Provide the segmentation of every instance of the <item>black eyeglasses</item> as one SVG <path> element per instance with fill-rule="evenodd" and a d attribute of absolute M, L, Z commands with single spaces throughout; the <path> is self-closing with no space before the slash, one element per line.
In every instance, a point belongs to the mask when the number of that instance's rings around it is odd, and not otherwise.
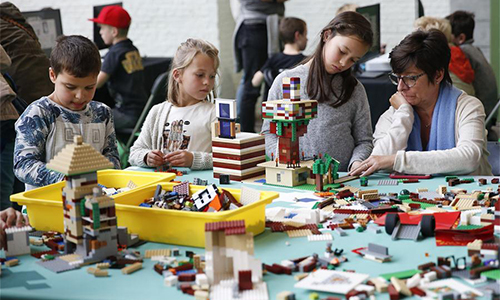
<path fill-rule="evenodd" d="M 391 81 L 394 85 L 398 85 L 400 80 L 403 80 L 403 83 L 409 88 L 410 88 L 416 85 L 417 81 L 421 76 L 425 75 L 425 73 L 423 73 L 416 75 L 411 75 L 399 76 L 393 73 L 391 73 L 390 72 L 389 77 Z"/>

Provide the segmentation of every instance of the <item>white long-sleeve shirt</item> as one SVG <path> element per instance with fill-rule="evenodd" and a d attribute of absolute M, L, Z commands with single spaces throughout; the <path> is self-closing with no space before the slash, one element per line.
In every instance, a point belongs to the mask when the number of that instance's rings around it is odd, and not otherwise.
<path fill-rule="evenodd" d="M 372 155 L 389 155 L 396 154 L 393 169 L 398 172 L 412 174 L 455 174 L 492 175 L 491 167 L 487 159 L 489 154 L 486 147 L 485 113 L 482 103 L 475 97 L 462 93 L 457 100 L 455 115 L 455 147 L 451 149 L 430 151 L 406 151 L 408 138 L 412 130 L 414 119 L 413 107 L 408 104 L 401 105 L 397 110 L 391 107 L 378 119 L 374 135 L 374 147 Z"/>
<path fill-rule="evenodd" d="M 166 101 L 153 107 L 147 116 L 138 138 L 135 142 L 130 151 L 129 161 L 131 165 L 143 167 L 147 166 L 144 160 L 145 156 L 152 150 L 163 150 L 165 145 L 164 131 L 168 130 L 170 138 L 176 134 L 175 141 L 180 134 L 186 137 L 182 140 L 187 144 L 184 149 L 193 153 L 193 162 L 190 169 L 209 169 L 213 167 L 212 155 L 211 128 L 211 123 L 216 121 L 216 114 L 214 104 L 204 101 L 185 107 L 179 107 L 172 105 L 170 102 Z M 182 121 L 182 133 L 178 133 L 171 127 L 172 123 L 180 121 Z M 167 143 L 170 149 L 175 145 Z"/>

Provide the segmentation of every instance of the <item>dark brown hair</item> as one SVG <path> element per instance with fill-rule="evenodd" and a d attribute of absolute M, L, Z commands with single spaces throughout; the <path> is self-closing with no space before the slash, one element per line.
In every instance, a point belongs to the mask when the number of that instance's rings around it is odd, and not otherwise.
<path fill-rule="evenodd" d="M 85 37 L 78 35 L 72 35 L 70 36 L 62 36 L 58 38 L 55 48 L 51 51 L 50 62 L 51 66 L 56 75 L 63 71 L 73 76 L 80 78 L 86 77 L 90 75 L 98 75 L 101 68 L 101 59 L 99 51 L 96 45 L 91 41 Z"/>
<path fill-rule="evenodd" d="M 295 41 L 295 32 L 298 32 L 303 35 L 306 28 L 306 22 L 301 19 L 293 17 L 285 17 L 280 21 L 279 26 L 279 33 L 281 41 L 285 44 L 294 43 Z"/>
<path fill-rule="evenodd" d="M 318 100 L 318 102 L 327 102 L 332 93 L 338 99 L 331 105 L 338 108 L 349 100 L 358 82 L 351 73 L 350 68 L 340 73 L 335 74 L 331 77 L 330 82 L 326 85 L 328 73 L 325 68 L 323 57 L 323 51 L 325 43 L 337 35 L 355 37 L 359 39 L 367 45 L 371 47 L 373 40 L 373 34 L 370 23 L 367 19 L 360 14 L 355 12 L 348 11 L 339 14 L 322 29 L 319 43 L 314 53 L 308 60 L 312 59 L 307 81 L 307 92 L 310 98 Z M 337 75 L 342 76 L 342 87 L 340 93 L 334 91 L 332 82 Z M 326 42 L 324 39 L 326 32 L 331 32 Z"/>
<path fill-rule="evenodd" d="M 417 30 L 406 36 L 398 45 L 394 47 L 389 56 L 391 67 L 394 73 L 399 74 L 404 72 L 413 65 L 424 72 L 428 76 L 428 80 L 433 83 L 437 72 L 441 70 L 445 71 L 443 81 L 447 82 L 451 84 L 452 82 L 449 74 L 448 67 L 450 61 L 451 53 L 446 36 L 440 31 L 436 29 L 432 29 L 428 31 Z"/>
<path fill-rule="evenodd" d="M 466 40 L 472 39 L 475 26 L 475 15 L 472 13 L 464 11 L 456 11 L 445 18 L 450 21 L 452 29 L 452 34 L 457 37 L 462 33 L 466 36 Z"/>

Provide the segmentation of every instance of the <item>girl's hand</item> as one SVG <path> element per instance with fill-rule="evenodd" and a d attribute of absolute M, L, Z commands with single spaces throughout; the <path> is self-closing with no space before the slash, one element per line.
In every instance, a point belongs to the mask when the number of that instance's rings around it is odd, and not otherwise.
<path fill-rule="evenodd" d="M 184 150 L 180 150 L 172 152 L 164 156 L 164 159 L 169 162 L 170 162 L 171 165 L 181 167 L 191 167 L 192 165 L 193 160 L 194 156 L 191 152 Z"/>
<path fill-rule="evenodd" d="M 402 94 L 398 92 L 395 92 L 391 97 L 389 101 L 392 107 L 397 110 L 401 105 L 405 104 L 409 104 Z"/>
<path fill-rule="evenodd" d="M 157 150 L 154 150 L 150 152 L 146 155 L 145 162 L 148 166 L 153 167 L 157 167 L 163 165 L 165 162 L 163 158 L 163 154 L 161 151 Z"/>
<path fill-rule="evenodd" d="M 381 169 L 386 170 L 392 170 L 394 163 L 396 155 L 384 155 L 380 156 L 371 156 L 367 159 L 355 167 L 354 162 L 349 175 L 355 175 L 367 176 Z"/>

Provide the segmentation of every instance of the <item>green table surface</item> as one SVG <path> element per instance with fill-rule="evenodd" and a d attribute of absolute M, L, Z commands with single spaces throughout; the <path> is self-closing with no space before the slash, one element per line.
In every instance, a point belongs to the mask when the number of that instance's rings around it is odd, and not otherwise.
<path fill-rule="evenodd" d="M 109 270 L 109 277 L 97 278 L 87 273 L 87 266 L 67 272 L 56 274 L 36 264 L 37 259 L 28 255 L 19 257 L 20 265 L 11 268 L 3 267 L 0 279 L 0 299 L 181 299 L 195 299 L 172 287 L 166 287 L 161 276 L 153 270 L 154 262 L 144 258 L 143 269 L 129 275 L 123 275 L 120 270 Z M 466 247 L 436 247 L 434 237 L 416 241 L 402 240 L 394 241 L 384 232 L 377 234 L 367 231 L 360 233 L 350 229 L 346 237 L 340 237 L 333 232 L 333 248 L 342 248 L 349 262 L 342 263 L 338 270 L 356 270 L 356 272 L 377 276 L 381 274 L 414 269 L 420 264 L 431 261 L 436 262 L 438 256 L 450 256 L 461 257 L 467 255 Z M 290 238 L 284 233 L 273 233 L 267 229 L 262 233 L 254 238 L 255 256 L 266 264 L 280 263 L 283 259 L 292 259 L 316 253 L 322 257 L 327 241 L 308 242 L 306 237 Z M 413 192 L 420 187 L 433 191 L 440 185 L 445 185 L 444 177 L 437 177 L 415 183 L 392 186 L 378 186 L 378 180 L 388 179 L 387 174 L 376 174 L 369 177 L 369 185 L 362 189 L 377 189 L 381 192 L 398 192 L 404 188 Z M 297 299 L 308 299 L 311 291 L 294 288 L 295 280 L 293 276 L 267 273 L 264 277 L 269 293 L 269 299 L 275 299 L 278 293 L 286 290 L 294 292 Z M 351 252 L 354 248 L 365 247 L 371 242 L 387 246 L 393 258 L 390 262 L 382 263 L 366 260 Z M 181 258 L 185 257 L 185 251 L 190 250 L 203 255 L 204 249 L 148 242 L 140 247 L 132 249 L 140 250 L 142 254 L 149 249 L 180 248 Z M 213 178 L 211 171 L 189 171 L 189 173 L 176 179 L 192 181 L 196 177 L 206 179 L 219 185 L 218 180 Z M 296 189 L 244 184 L 249 187 L 262 190 L 273 190 L 281 193 L 296 192 Z M 488 185 L 479 187 L 476 182 L 455 186 L 469 191 L 491 187 L 496 189 L 497 185 Z M 275 201 L 267 207 L 288 206 L 289 202 Z M 333 296 L 344 298 L 342 295 L 319 292 L 320 297 Z M 377 299 L 389 299 L 388 293 L 375 295 Z M 346 183 L 359 188 L 359 179 Z M 45 250 L 45 247 L 32 246 L 32 252 Z M 230 187 L 239 188 L 241 183 L 231 181 Z M 132 167 L 128 170 L 152 171 L 153 170 Z M 408 297 L 404 299 L 419 299 L 416 297 Z M 493 177 L 483 177 L 489 180 Z"/>

